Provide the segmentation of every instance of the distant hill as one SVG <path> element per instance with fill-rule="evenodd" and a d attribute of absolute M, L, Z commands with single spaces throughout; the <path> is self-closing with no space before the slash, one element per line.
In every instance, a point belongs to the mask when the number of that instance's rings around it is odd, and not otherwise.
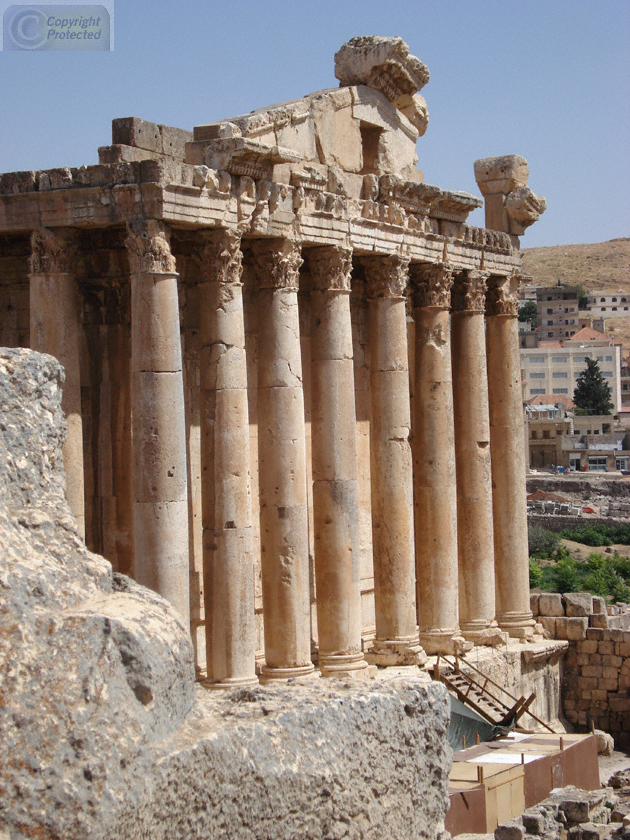
<path fill-rule="evenodd" d="M 540 286 L 556 285 L 559 281 L 564 285 L 580 285 L 587 291 L 601 290 L 616 291 L 623 289 L 630 292 L 630 238 L 620 238 L 601 243 L 546 247 L 523 249 L 523 272 L 533 276 L 533 285 Z M 630 318 L 606 318 L 606 331 L 623 344 L 622 357 L 627 357 L 630 352 Z"/>
<path fill-rule="evenodd" d="M 600 289 L 617 290 L 621 288 L 630 289 L 630 238 L 620 238 L 601 243 L 522 249 L 524 272 L 533 276 L 535 285 L 556 285 L 559 281 L 564 285 L 582 285 L 586 291 Z"/>

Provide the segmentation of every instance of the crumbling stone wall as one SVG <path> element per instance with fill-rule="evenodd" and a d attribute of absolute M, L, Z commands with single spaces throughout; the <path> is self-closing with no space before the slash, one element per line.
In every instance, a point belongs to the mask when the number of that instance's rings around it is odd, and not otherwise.
<path fill-rule="evenodd" d="M 562 702 L 566 719 L 580 730 L 586 731 L 592 726 L 610 733 L 618 749 L 628 749 L 630 745 L 630 610 L 626 605 L 606 606 L 604 599 L 587 593 L 542 593 L 531 595 L 532 609 L 549 637 L 569 640 L 569 648 L 565 657 L 562 684 Z"/>

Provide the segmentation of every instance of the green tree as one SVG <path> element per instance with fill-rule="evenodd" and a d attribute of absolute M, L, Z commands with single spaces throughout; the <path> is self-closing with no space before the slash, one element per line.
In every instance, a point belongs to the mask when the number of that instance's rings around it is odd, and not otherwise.
<path fill-rule="evenodd" d="M 612 413 L 613 407 L 611 400 L 611 390 L 604 378 L 597 362 L 591 359 L 586 359 L 586 367 L 578 377 L 573 397 L 576 407 L 592 414 L 607 415 Z"/>
<path fill-rule="evenodd" d="M 528 301 L 518 308 L 518 320 L 522 322 L 530 322 L 533 329 L 537 328 L 537 304 L 533 301 Z"/>

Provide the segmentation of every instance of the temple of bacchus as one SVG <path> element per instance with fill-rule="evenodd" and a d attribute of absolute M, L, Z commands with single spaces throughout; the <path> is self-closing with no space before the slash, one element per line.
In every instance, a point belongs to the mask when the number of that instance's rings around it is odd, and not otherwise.
<path fill-rule="evenodd" d="M 425 654 L 456 652 L 510 637 L 527 640 L 536 635 L 529 597 L 524 444 L 517 316 L 521 261 L 518 239 L 546 206 L 528 187 L 528 162 L 516 155 L 487 158 L 473 164 L 482 199 L 427 184 L 417 166 L 416 143 L 428 126 L 427 106 L 420 93 L 430 73 L 399 38 L 351 39 L 335 56 L 336 88 L 185 131 L 130 118 L 114 120 L 112 145 L 100 147 L 98 165 L 0 175 L 0 346 L 33 348 L 57 357 L 65 368 L 67 500 L 90 549 L 104 555 L 116 569 L 164 595 L 191 626 L 199 674 L 209 688 L 308 676 L 317 664 L 323 675 L 366 676 L 370 666 L 423 663 Z M 468 214 L 485 202 L 485 229 L 467 225 Z"/>

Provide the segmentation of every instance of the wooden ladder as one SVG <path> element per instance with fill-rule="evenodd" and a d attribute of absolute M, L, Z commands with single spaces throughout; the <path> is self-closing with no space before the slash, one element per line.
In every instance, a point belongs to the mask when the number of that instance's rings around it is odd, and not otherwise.
<path fill-rule="evenodd" d="M 434 666 L 434 679 L 441 681 L 462 702 L 491 724 L 498 726 L 508 726 L 517 723 L 520 717 L 527 712 L 534 720 L 550 732 L 554 731 L 549 725 L 534 715 L 529 709 L 536 696 L 533 692 L 527 699 L 523 696 L 516 698 L 489 677 L 485 675 L 469 662 L 465 663 L 466 667 L 472 669 L 476 676 L 461 671 L 458 655 L 451 662 L 446 655 L 440 654 Z M 447 674 L 440 671 L 440 658 L 453 670 Z M 511 706 L 506 705 L 501 698 L 501 694 L 513 701 Z"/>

